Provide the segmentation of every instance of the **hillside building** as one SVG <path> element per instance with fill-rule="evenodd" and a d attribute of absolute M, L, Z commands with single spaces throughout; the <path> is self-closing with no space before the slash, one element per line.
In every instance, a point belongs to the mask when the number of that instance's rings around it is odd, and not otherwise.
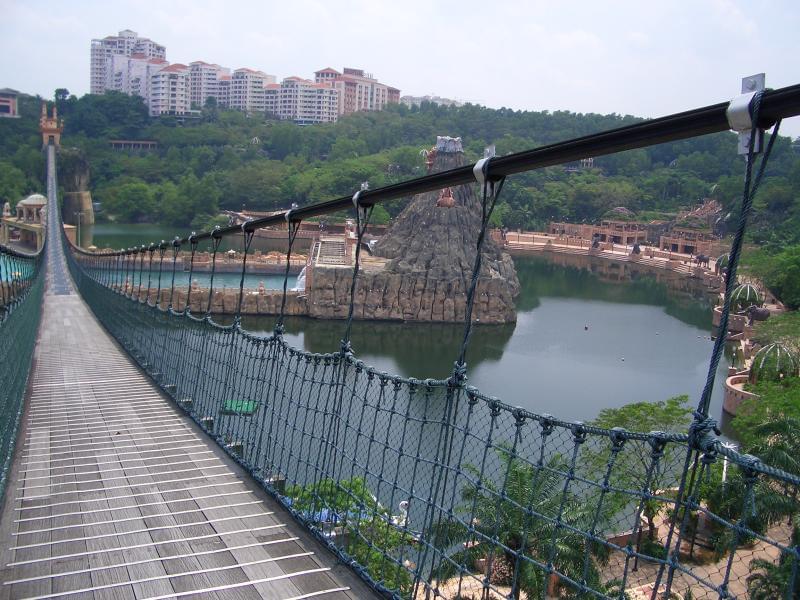
<path fill-rule="evenodd" d="M 266 111 L 282 119 L 291 120 L 299 124 L 308 124 L 336 122 L 338 116 L 339 96 L 337 89 L 323 83 L 317 83 L 298 77 L 288 77 L 279 85 L 269 85 L 265 91 L 267 96 Z"/>
<path fill-rule="evenodd" d="M 151 77 L 149 101 L 149 112 L 151 116 L 169 115 L 174 116 L 184 116 L 190 113 L 191 109 L 189 87 L 189 66 L 176 63 L 162 69 Z"/>
<path fill-rule="evenodd" d="M 315 83 L 327 85 L 337 90 L 338 94 L 338 115 L 344 115 L 359 111 L 374 111 L 383 110 L 387 104 L 400 102 L 400 90 L 379 82 L 371 74 L 365 73 L 362 69 L 344 68 L 341 73 L 331 68 L 326 68 L 315 72 Z"/>
<path fill-rule="evenodd" d="M 222 105 L 221 97 L 220 84 L 222 78 L 227 76 L 229 82 L 230 70 L 217 64 L 212 64 L 201 61 L 195 61 L 189 64 L 189 72 L 190 104 L 198 108 L 202 108 L 208 99 L 213 97 L 217 102 L 218 105 Z M 226 89 L 225 98 L 225 105 L 227 105 L 229 95 Z"/>
<path fill-rule="evenodd" d="M 110 73 L 112 69 L 112 61 L 114 56 L 124 56 L 129 57 L 135 54 L 143 55 L 147 58 L 166 59 L 166 47 L 146 38 L 139 37 L 136 32 L 129 30 L 124 30 L 119 32 L 118 36 L 108 36 L 103 39 L 92 39 L 90 50 L 90 93 L 101 94 L 109 89 L 108 82 L 114 78 Z"/>
<path fill-rule="evenodd" d="M 265 86 L 276 83 L 275 75 L 270 75 L 263 72 L 245 68 L 235 69 L 231 77 L 228 106 L 249 113 L 264 113 L 266 109 L 265 98 Z"/>
<path fill-rule="evenodd" d="M 0 91 L 0 118 L 19 118 L 18 101 L 19 92 L 9 88 L 2 88 Z"/>

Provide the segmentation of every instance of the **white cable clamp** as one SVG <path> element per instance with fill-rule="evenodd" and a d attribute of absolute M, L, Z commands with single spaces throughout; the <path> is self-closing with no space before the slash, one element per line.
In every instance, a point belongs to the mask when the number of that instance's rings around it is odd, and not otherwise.
<path fill-rule="evenodd" d="M 484 165 L 492 158 L 490 157 L 480 159 L 476 162 L 473 168 L 473 174 L 477 182 L 483 187 L 486 181 L 486 173 L 484 170 Z"/>
<path fill-rule="evenodd" d="M 287 223 L 290 223 L 291 221 L 291 216 L 292 212 L 296 209 L 291 208 L 290 209 L 286 211 L 284 216 Z"/>
<path fill-rule="evenodd" d="M 758 128 L 758 124 L 752 122 L 751 108 L 753 100 L 757 94 L 762 92 L 765 88 L 765 76 L 764 73 L 743 77 L 741 85 L 741 94 L 731 100 L 726 111 L 727 120 L 730 128 L 738 133 L 739 142 L 738 147 L 738 154 L 742 155 L 749 154 L 750 140 L 755 129 L 756 134 L 753 143 L 753 150 L 756 154 L 761 151 L 764 134 L 764 130 Z"/>
<path fill-rule="evenodd" d="M 726 111 L 726 116 L 730 129 L 738 132 L 742 132 L 751 130 L 753 126 L 750 110 L 751 103 L 757 92 L 750 92 L 736 97 L 731 100 Z"/>
<path fill-rule="evenodd" d="M 359 190 L 353 195 L 352 200 L 353 204 L 357 211 L 361 208 L 359 202 L 360 197 L 363 190 Z"/>

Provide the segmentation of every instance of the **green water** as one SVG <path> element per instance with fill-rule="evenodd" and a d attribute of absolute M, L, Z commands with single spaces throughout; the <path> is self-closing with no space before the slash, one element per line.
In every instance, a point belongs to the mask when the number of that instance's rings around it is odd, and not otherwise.
<path fill-rule="evenodd" d="M 512 325 L 475 327 L 467 357 L 469 384 L 508 403 L 567 419 L 591 420 L 602 409 L 639 401 L 654 401 L 685 393 L 696 403 L 702 389 L 712 345 L 710 303 L 699 285 L 673 275 L 624 266 L 612 266 L 603 260 L 572 257 L 573 265 L 554 264 L 548 257 L 515 260 L 522 288 L 518 303 L 518 322 Z M 444 378 L 450 373 L 464 331 L 459 325 L 356 322 L 353 327 L 352 341 L 357 357 L 380 370 L 406 376 Z M 287 337 L 293 345 L 311 352 L 329 352 L 338 349 L 345 323 L 296 318 L 287 320 Z M 722 400 L 721 388 L 728 362 L 723 360 L 718 371 L 718 384 L 712 400 L 712 416 L 720 417 Z M 267 334 L 272 329 L 273 319 L 247 317 L 244 327 Z"/>
<path fill-rule="evenodd" d="M 515 259 L 521 285 L 516 325 L 475 327 L 467 358 L 469 383 L 511 404 L 568 419 L 591 420 L 601 409 L 643 400 L 654 401 L 685 393 L 696 403 L 704 383 L 711 346 L 711 312 L 708 297 L 698 282 L 661 270 L 579 256 L 547 255 Z M 351 341 L 358 357 L 379 370 L 406 376 L 443 378 L 449 375 L 464 331 L 460 325 L 355 322 Z M 122 248 L 187 234 L 164 226 L 99 224 L 83 230 L 95 245 Z M 287 337 L 294 346 L 313 352 L 337 351 L 344 328 L 344 322 L 291 318 L 287 320 Z M 268 334 L 273 329 L 274 317 L 246 317 L 243 324 L 247 329 Z M 720 417 L 722 398 L 721 388 L 728 362 L 723 360 L 718 371 L 716 388 L 712 401 L 712 416 Z M 267 287 L 280 287 L 270 280 Z"/>

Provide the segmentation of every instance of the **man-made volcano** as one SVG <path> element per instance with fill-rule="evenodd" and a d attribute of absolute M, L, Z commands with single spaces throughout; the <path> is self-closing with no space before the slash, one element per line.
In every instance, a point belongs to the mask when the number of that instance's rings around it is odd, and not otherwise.
<path fill-rule="evenodd" d="M 371 257 L 362 252 L 364 258 L 357 288 L 354 313 L 356 318 L 443 322 L 458 322 L 464 320 L 467 292 L 472 275 L 481 223 L 481 202 L 477 185 L 467 185 L 414 196 L 377 244 Z M 487 233 L 483 248 L 482 263 L 472 319 L 484 323 L 506 323 L 516 321 L 514 301 L 520 288 L 512 259 L 497 246 Z M 344 317 L 347 313 L 352 269 L 317 262 L 308 286 L 309 315 L 321 318 Z M 426 156 L 430 173 L 460 167 L 466 163 L 459 138 L 439 137 L 436 145 Z"/>

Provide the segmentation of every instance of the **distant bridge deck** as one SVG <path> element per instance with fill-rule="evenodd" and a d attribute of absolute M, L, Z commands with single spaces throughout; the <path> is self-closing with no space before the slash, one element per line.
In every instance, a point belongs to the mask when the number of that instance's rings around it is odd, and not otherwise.
<path fill-rule="evenodd" d="M 174 407 L 107 334 L 71 286 L 58 241 L 48 246 L 48 282 L 23 421 L 0 523 L 0 598 L 160 598 L 203 597 L 235 599 L 320 597 L 336 599 L 375 597 L 375 593 L 309 535 L 208 437 Z"/>

